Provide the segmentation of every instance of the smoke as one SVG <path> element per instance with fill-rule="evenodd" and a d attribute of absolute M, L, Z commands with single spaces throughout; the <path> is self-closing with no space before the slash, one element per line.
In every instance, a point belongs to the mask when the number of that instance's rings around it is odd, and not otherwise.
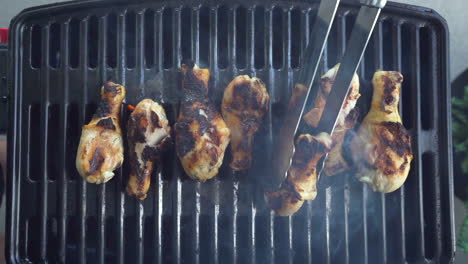
<path fill-rule="evenodd" d="M 138 97 L 140 100 L 146 97 L 146 98 L 150 98 L 155 101 L 159 102 L 163 101 L 163 89 L 164 85 L 168 85 L 163 82 L 163 74 L 162 72 L 158 72 L 154 77 L 155 78 L 150 79 L 144 83 L 144 87 L 140 88 L 140 93 Z"/>
<path fill-rule="evenodd" d="M 140 94 L 138 95 L 138 99 L 149 98 L 153 99 L 155 101 L 165 104 L 177 104 L 182 94 L 181 87 L 181 73 L 178 71 L 164 71 L 164 70 L 157 73 L 145 82 L 140 89 Z"/>
<path fill-rule="evenodd" d="M 331 262 L 344 263 L 348 254 L 350 263 L 381 263 L 384 246 L 394 247 L 398 245 L 384 244 L 384 237 L 389 237 L 395 226 L 399 226 L 401 208 L 398 202 L 399 192 L 385 195 L 373 192 L 368 186 L 355 179 L 353 170 L 334 176 L 322 176 L 318 183 L 318 195 L 316 200 L 306 202 L 301 210 L 295 215 L 289 218 L 274 217 L 270 223 L 270 211 L 263 202 L 262 183 L 271 176 L 271 158 L 274 154 L 271 134 L 278 129 L 279 124 L 277 112 L 281 112 L 281 104 L 272 105 L 272 114 L 266 116 L 264 122 L 255 139 L 253 168 L 243 175 L 234 175 L 228 171 L 227 165 L 224 165 L 216 179 L 197 185 L 184 181 L 183 189 L 196 195 L 201 203 L 201 219 L 213 214 L 216 204 L 222 218 L 229 219 L 235 201 L 237 208 L 237 231 L 239 237 L 247 237 L 250 226 L 248 215 L 253 202 L 256 215 L 255 231 L 258 240 L 273 237 L 275 248 L 270 248 L 268 242 L 258 241 L 256 245 L 258 253 L 274 250 L 276 255 L 287 255 L 288 250 L 293 249 L 291 253 L 295 259 L 308 259 L 308 248 L 311 249 L 312 262 L 323 263 L 327 261 L 327 254 L 330 254 Z M 163 71 L 146 81 L 138 99 L 145 97 L 166 103 L 175 103 L 183 92 L 180 87 L 180 73 Z M 222 92 L 226 86 L 235 76 L 228 74 L 217 74 L 213 71 L 210 86 L 210 96 L 217 105 L 222 97 Z M 366 84 L 361 83 L 363 97 L 357 103 L 361 110 L 359 123 L 365 115 L 371 93 Z M 224 220 L 220 220 L 218 227 L 221 235 L 229 231 L 231 223 L 227 219 L 224 227 Z M 199 57 L 198 66 L 217 69 L 218 65 L 209 65 L 207 59 Z M 228 248 L 233 245 L 227 240 L 218 240 L 221 247 Z M 270 87 L 269 78 L 260 76 L 270 89 L 282 89 L 285 87 Z M 350 130 L 345 140 L 347 143 L 355 134 L 355 130 Z M 292 248 L 287 242 L 292 231 Z M 228 153 L 223 163 L 227 164 L 231 159 Z M 194 206 L 194 201 L 184 200 L 187 205 Z M 345 158 L 350 159 L 352 152 L 345 152 Z M 238 241 L 239 250 L 246 246 Z M 273 229 L 268 228 L 270 224 L 274 225 Z M 275 233 L 270 236 L 271 229 Z M 370 254 L 366 261 L 366 253 Z"/>

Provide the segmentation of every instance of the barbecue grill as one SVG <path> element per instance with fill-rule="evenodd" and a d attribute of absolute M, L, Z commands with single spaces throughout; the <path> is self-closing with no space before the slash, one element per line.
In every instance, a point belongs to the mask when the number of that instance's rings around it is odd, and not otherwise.
<path fill-rule="evenodd" d="M 288 101 L 294 79 L 301 65 L 299 58 L 308 41 L 317 6 L 315 1 L 245 1 L 241 0 L 225 1 L 102 1 L 91 0 L 49 5 L 25 10 L 13 20 L 10 27 L 8 88 L 9 119 L 8 136 L 7 235 L 7 259 L 14 263 L 58 262 L 63 263 L 434 263 L 450 263 L 455 256 L 454 230 L 449 77 L 448 70 L 448 31 L 445 21 L 432 10 L 399 4 L 389 3 L 382 13 L 359 70 L 362 97 L 359 101 L 362 117 L 367 112 L 372 91 L 369 81 L 377 68 L 401 71 L 405 77 L 402 89 L 400 109 L 404 124 L 413 137 L 414 160 L 408 180 L 402 188 L 390 194 L 375 193 L 348 173 L 320 179 L 317 199 L 309 202 L 293 217 L 277 217 L 265 206 L 261 182 L 267 178 L 272 156 L 272 139 L 278 125 L 275 117 Z M 209 68 L 212 74 L 210 97 L 219 104 L 226 84 L 239 74 L 255 75 L 265 82 L 270 92 L 272 106 L 256 138 L 253 168 L 244 174 L 233 174 L 225 163 L 217 177 L 205 183 L 197 183 L 185 176 L 173 149 L 164 156 L 160 171 L 154 177 L 147 199 L 141 202 L 126 195 L 124 188 L 129 169 L 126 163 L 111 181 L 102 185 L 87 184 L 79 175 L 74 164 L 82 124 L 89 121 L 96 108 L 102 83 L 110 79 L 127 86 L 127 103 L 134 104 L 146 96 L 164 103 L 171 125 L 177 116 L 178 98 L 181 93 L 179 67 L 186 58 Z M 341 60 L 359 5 L 350 2 L 340 6 L 323 58 L 322 73 Z M 122 110 L 122 123 L 126 124 L 128 111 Z"/>

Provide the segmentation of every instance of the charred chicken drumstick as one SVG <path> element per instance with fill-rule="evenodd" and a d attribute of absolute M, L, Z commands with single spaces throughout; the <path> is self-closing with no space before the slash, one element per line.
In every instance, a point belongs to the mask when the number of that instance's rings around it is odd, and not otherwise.
<path fill-rule="evenodd" d="M 316 167 L 318 162 L 331 148 L 332 140 L 327 133 L 321 133 L 315 137 L 308 134 L 301 134 L 296 141 L 296 149 L 292 161 L 291 167 L 288 171 L 288 176 L 278 191 L 265 193 L 265 198 L 271 209 L 275 211 L 277 215 L 284 216 L 292 215 L 300 209 L 305 200 L 314 200 L 317 194 L 316 184 L 317 176 L 317 171 Z"/>
<path fill-rule="evenodd" d="M 89 182 L 98 184 L 108 182 L 114 175 L 114 170 L 121 166 L 124 157 L 123 152 L 122 134 L 120 124 L 120 112 L 121 104 L 126 94 L 124 86 L 110 82 L 106 82 L 101 90 L 101 101 L 92 119 L 89 124 L 83 126 L 76 159 L 76 167 L 80 175 Z"/>
<path fill-rule="evenodd" d="M 138 104 L 130 116 L 127 127 L 127 137 L 129 148 L 129 155 L 131 170 L 127 187 L 127 193 L 141 200 L 145 199 L 148 191 L 153 170 L 156 166 L 158 157 L 164 145 L 170 139 L 170 127 L 163 107 L 150 99 L 145 99 Z"/>
<path fill-rule="evenodd" d="M 360 83 L 357 75 L 355 73 L 350 86 L 350 90 L 342 107 L 334 130 L 332 134 L 333 143 L 332 148 L 325 161 L 323 170 L 326 175 L 332 176 L 342 172 L 350 168 L 346 160 L 344 159 L 342 150 L 345 136 L 349 129 L 353 129 L 357 121 L 358 114 L 355 108 L 356 103 L 360 96 L 359 89 Z M 325 107 L 328 95 L 329 95 L 338 71 L 340 64 L 337 64 L 325 74 L 322 77 L 319 91 L 315 100 L 315 107 L 306 113 L 303 118 L 307 124 L 313 127 L 317 127 Z"/>
<path fill-rule="evenodd" d="M 391 192 L 399 188 L 405 181 L 408 175 L 412 159 L 411 140 L 409 133 L 403 126 L 398 110 L 400 88 L 403 78 L 401 73 L 393 71 L 379 71 L 374 74 L 373 81 L 373 95 L 371 108 L 361 125 L 356 136 L 352 140 L 350 148 L 353 154 L 352 158 L 357 169 L 356 177 L 361 181 L 369 184 L 373 190 L 386 193 Z"/>
<path fill-rule="evenodd" d="M 263 117 L 268 109 L 269 103 L 269 96 L 265 84 L 259 79 L 255 77 L 251 78 L 246 75 L 242 75 L 235 78 L 225 89 L 222 104 L 222 114 L 231 132 L 231 151 L 233 158 L 230 164 L 231 168 L 238 171 L 245 170 L 251 167 L 252 161 L 252 156 L 253 140 L 254 136 L 261 124 Z"/>
<path fill-rule="evenodd" d="M 179 114 L 175 127 L 176 152 L 187 175 L 192 178 L 203 182 L 217 175 L 219 168 L 222 164 L 226 147 L 229 143 L 230 131 L 217 109 L 212 105 L 208 97 L 208 82 L 210 77 L 210 73 L 208 69 L 200 69 L 192 64 L 188 65 L 184 64 L 182 67 L 182 75 L 183 73 L 182 85 L 184 92 L 184 97 L 181 102 Z"/>

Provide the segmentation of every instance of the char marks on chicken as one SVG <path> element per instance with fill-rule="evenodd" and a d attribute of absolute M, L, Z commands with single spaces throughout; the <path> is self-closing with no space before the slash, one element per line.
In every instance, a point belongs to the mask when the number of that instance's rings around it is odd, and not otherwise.
<path fill-rule="evenodd" d="M 401 83 L 403 82 L 403 77 L 401 73 L 393 71 L 379 71 L 374 74 L 372 83 L 373 85 L 373 95 L 371 108 L 361 125 L 356 136 L 352 140 L 350 148 L 355 166 L 357 170 L 356 177 L 361 181 L 369 184 L 373 190 L 386 193 L 391 192 L 399 188 L 405 181 L 408 175 L 410 168 L 410 164 L 413 158 L 411 146 L 411 138 L 408 132 L 403 126 L 398 110 Z"/>
<path fill-rule="evenodd" d="M 144 99 L 137 105 L 131 114 L 127 126 L 127 136 L 130 165 L 131 171 L 127 186 L 127 193 L 141 200 L 145 199 L 150 186 L 151 176 L 153 171 L 157 165 L 161 153 L 170 138 L 170 128 L 164 108 L 159 104 L 149 99 Z"/>
<path fill-rule="evenodd" d="M 317 193 L 316 185 L 317 179 L 317 165 L 319 161 L 324 155 L 330 151 L 332 143 L 331 137 L 325 133 L 321 133 L 315 137 L 309 134 L 303 134 L 298 137 L 295 143 L 296 149 L 292 160 L 292 164 L 288 172 L 287 178 L 283 183 L 278 191 L 265 193 L 265 198 L 270 208 L 279 216 L 288 216 L 293 214 L 301 208 L 305 200 L 315 200 Z"/>
<path fill-rule="evenodd" d="M 222 113 L 225 121 L 231 132 L 231 152 L 234 159 L 230 162 L 230 166 L 233 170 L 240 171 L 245 170 L 250 168 L 252 164 L 252 155 L 254 136 L 261 125 L 263 118 L 269 107 L 269 95 L 265 85 L 260 79 L 255 77 L 251 78 L 246 75 L 237 76 L 225 89 L 222 104 Z"/>
<path fill-rule="evenodd" d="M 88 125 L 83 125 L 80 141 L 77 152 L 76 163 L 76 167 L 80 175 L 89 182 L 98 184 L 108 182 L 114 175 L 114 170 L 122 165 L 124 157 L 124 153 L 121 128 L 120 123 L 120 111 L 122 102 L 127 94 L 124 86 L 110 82 L 106 82 L 101 89 L 101 100 L 96 111 Z"/>
<path fill-rule="evenodd" d="M 210 73 L 208 69 L 200 69 L 196 66 L 192 64 L 184 64 L 182 67 L 182 86 L 184 93 L 181 103 L 179 114 L 175 127 L 176 152 L 187 175 L 192 178 L 203 182 L 217 175 L 219 168 L 222 164 L 226 148 L 230 140 L 230 131 L 219 112 L 210 101 L 208 97 L 208 82 L 210 77 Z"/>

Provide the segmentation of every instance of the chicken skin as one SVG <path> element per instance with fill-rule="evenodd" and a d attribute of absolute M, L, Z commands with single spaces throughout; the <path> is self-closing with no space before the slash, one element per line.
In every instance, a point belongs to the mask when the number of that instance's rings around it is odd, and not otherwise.
<path fill-rule="evenodd" d="M 151 177 L 154 168 L 156 167 L 159 156 L 165 144 L 170 138 L 170 127 L 163 107 L 150 99 L 146 99 L 139 102 L 131 114 L 127 126 L 127 137 L 129 148 L 129 155 L 131 170 L 127 187 L 127 194 L 141 200 L 145 200 L 150 185 Z"/>
<path fill-rule="evenodd" d="M 124 86 L 110 82 L 106 82 L 101 90 L 101 100 L 99 105 L 89 124 L 83 126 L 76 159 L 76 167 L 80 175 L 89 182 L 98 184 L 108 182 L 114 175 L 114 170 L 123 164 L 124 155 L 121 126 L 120 128 L 120 110 L 122 102 L 127 94 Z"/>
<path fill-rule="evenodd" d="M 357 123 L 357 120 L 359 115 L 357 110 L 353 109 L 347 117 L 344 124 L 339 126 L 336 126 L 332 134 L 332 138 L 333 142 L 331 151 L 328 154 L 324 163 L 323 173 L 328 176 L 332 176 L 337 174 L 342 173 L 351 169 L 352 165 L 348 163 L 349 155 L 345 159 L 345 155 L 343 150 L 349 146 L 350 142 L 349 137 L 346 141 L 347 133 L 351 131 L 351 136 L 354 136 L 354 131 L 352 131 Z"/>
<path fill-rule="evenodd" d="M 344 139 L 348 131 L 354 128 L 354 127 L 357 122 L 358 112 L 355 108 L 356 102 L 360 97 L 359 88 L 360 84 L 357 74 L 354 74 L 348 94 L 340 112 L 332 136 L 333 143 L 332 148 L 325 161 L 323 171 L 325 174 L 330 176 L 338 174 L 350 169 L 350 167 L 343 155 Z M 310 127 L 317 127 L 325 107 L 328 96 L 330 93 L 340 65 L 339 63 L 321 77 L 321 84 L 315 102 L 314 108 L 304 115 L 303 118 Z"/>
<path fill-rule="evenodd" d="M 246 75 L 242 75 L 235 78 L 225 89 L 222 104 L 222 115 L 231 132 L 231 151 L 233 158 L 229 166 L 234 170 L 239 171 L 245 170 L 250 168 L 252 163 L 252 153 L 254 136 L 261 124 L 263 117 L 267 111 L 269 106 L 269 96 L 265 84 L 259 79 L 255 77 L 251 78 Z"/>
<path fill-rule="evenodd" d="M 404 183 L 408 175 L 410 168 L 410 164 L 413 158 L 411 147 L 411 139 L 409 133 L 403 126 L 398 110 L 399 97 L 401 84 L 403 80 L 402 74 L 394 71 L 379 71 L 375 73 L 372 81 L 373 85 L 373 95 L 371 108 L 361 125 L 356 136 L 352 140 L 350 149 L 353 154 L 352 158 L 356 167 L 357 171 L 356 177 L 361 181 L 369 184 L 374 191 L 388 193 L 396 190 Z"/>
<path fill-rule="evenodd" d="M 175 125 L 175 131 L 176 151 L 178 156 L 187 175 L 193 179 L 203 182 L 217 175 L 219 168 L 222 164 L 226 148 L 230 140 L 230 131 L 217 109 L 213 106 L 208 97 L 208 82 L 210 77 L 210 73 L 208 69 L 200 69 L 192 64 L 184 64 L 182 67 L 182 75 L 183 73 L 182 85 L 184 92 L 177 121 Z"/>
<path fill-rule="evenodd" d="M 321 133 L 315 137 L 308 134 L 303 134 L 298 137 L 295 144 L 296 148 L 292 161 L 292 165 L 288 171 L 288 176 L 278 191 L 265 193 L 265 198 L 269 206 L 278 216 L 288 216 L 293 214 L 300 209 L 305 200 L 315 200 L 317 193 L 316 185 L 317 179 L 317 165 L 320 159 L 331 149 L 332 141 L 331 137 L 325 133 Z"/>

